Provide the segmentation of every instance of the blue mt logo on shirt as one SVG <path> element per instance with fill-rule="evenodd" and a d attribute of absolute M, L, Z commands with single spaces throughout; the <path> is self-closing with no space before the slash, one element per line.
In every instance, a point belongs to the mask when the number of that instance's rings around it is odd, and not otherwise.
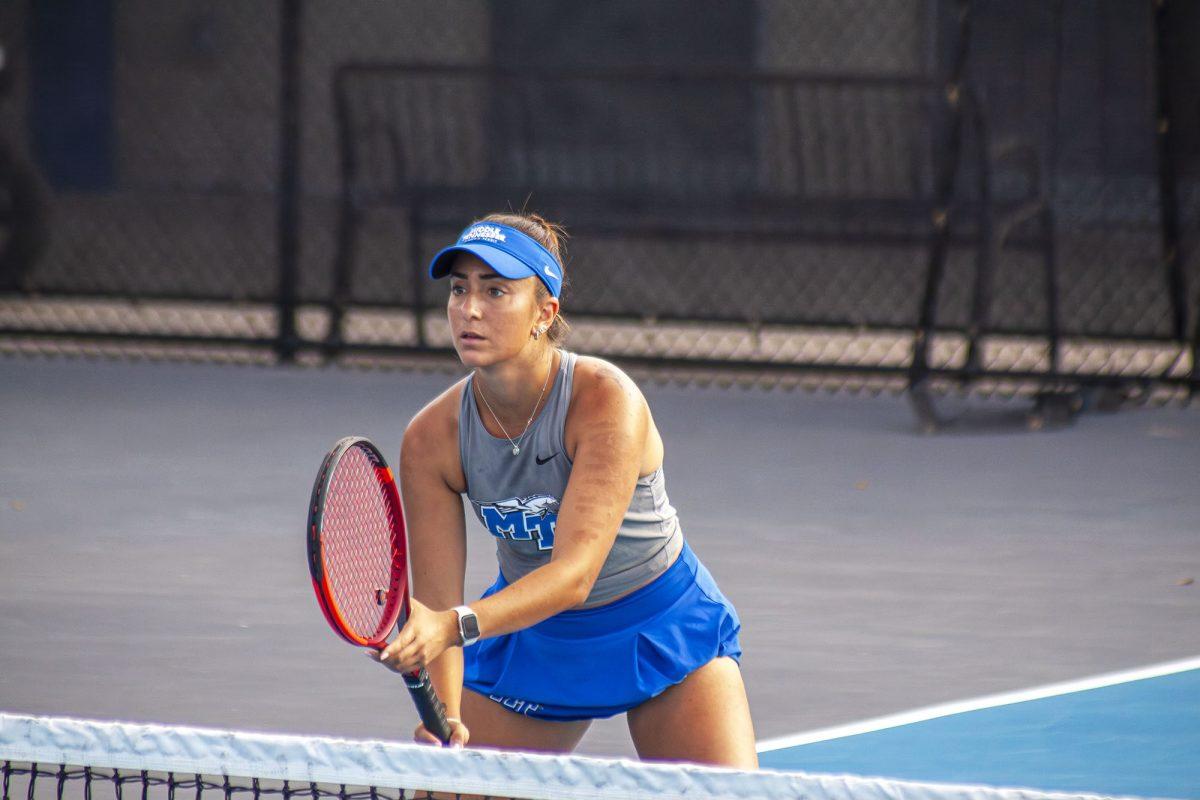
<path fill-rule="evenodd" d="M 560 500 L 550 495 L 540 494 L 526 497 L 521 497 L 485 504 L 477 504 L 484 524 L 494 537 L 515 541 L 536 541 L 539 550 L 549 550 L 553 548 L 555 531 Z"/>

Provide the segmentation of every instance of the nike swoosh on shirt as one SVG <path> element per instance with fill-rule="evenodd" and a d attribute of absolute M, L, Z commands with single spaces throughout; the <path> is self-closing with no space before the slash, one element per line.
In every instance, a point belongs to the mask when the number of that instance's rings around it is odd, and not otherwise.
<path fill-rule="evenodd" d="M 557 456 L 560 453 L 556 452 L 547 458 L 535 457 L 535 459 L 538 465 L 542 465 L 548 462 Z"/>

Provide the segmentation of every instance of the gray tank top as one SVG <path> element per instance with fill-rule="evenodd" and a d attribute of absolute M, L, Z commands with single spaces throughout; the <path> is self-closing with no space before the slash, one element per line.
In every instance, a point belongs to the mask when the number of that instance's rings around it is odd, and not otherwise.
<path fill-rule="evenodd" d="M 491 435 L 482 424 L 472 388 L 473 374 L 464 385 L 459 420 L 459 446 L 469 499 L 477 517 L 496 540 L 498 560 L 503 576 L 510 584 L 551 559 L 558 511 L 572 468 L 564 448 L 564 428 L 571 397 L 576 355 L 562 350 L 560 366 L 549 393 L 549 399 L 520 444 L 520 454 L 514 457 L 509 440 Z M 583 607 L 597 606 L 647 583 L 670 567 L 683 548 L 683 539 L 677 516 L 667 497 L 662 467 L 639 480 L 610 552 Z"/>

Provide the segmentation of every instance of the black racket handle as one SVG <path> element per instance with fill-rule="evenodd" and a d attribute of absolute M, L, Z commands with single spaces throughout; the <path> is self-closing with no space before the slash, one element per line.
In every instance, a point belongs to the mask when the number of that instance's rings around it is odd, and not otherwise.
<path fill-rule="evenodd" d="M 449 742 L 451 735 L 451 729 L 446 717 L 445 707 L 436 693 L 426 669 L 422 667 L 418 672 L 403 674 L 405 683 L 411 694 L 424 727 L 444 744 Z"/>

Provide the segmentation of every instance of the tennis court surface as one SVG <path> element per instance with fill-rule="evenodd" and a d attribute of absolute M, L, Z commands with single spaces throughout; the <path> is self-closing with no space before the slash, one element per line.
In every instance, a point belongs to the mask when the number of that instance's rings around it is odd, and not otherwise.
<path fill-rule="evenodd" d="M 1092 791 L 1107 794 L 1164 797 L 1193 797 L 1200 793 L 1200 663 L 1200 657 L 1148 668 L 956 703 L 759 743 L 762 766 L 774 769 L 885 775 L 911 780 L 931 780 L 1009 786 L 1032 786 L 1062 792 Z"/>
<path fill-rule="evenodd" d="M 1200 652 L 1200 505 L 1196 499 L 1200 414 L 1170 407 L 1082 417 L 1071 429 L 1037 434 L 918 436 L 903 399 L 690 389 L 650 385 L 644 388 L 666 442 L 668 484 L 688 537 L 742 615 L 745 675 L 758 735 L 764 744 L 910 711 L 1192 658 Z M 152 363 L 0 359 L 0 708 L 5 741 L 34 739 L 28 717 L 65 717 L 172 726 L 177 742 L 122 728 L 143 761 L 106 764 L 135 771 L 125 796 L 140 796 L 140 770 L 173 769 L 185 775 L 182 791 L 193 797 L 195 770 L 222 787 L 229 753 L 257 754 L 262 782 L 289 778 L 288 796 L 310 793 L 309 780 L 339 785 L 346 771 L 287 771 L 288 757 L 228 735 L 200 748 L 189 728 L 405 742 L 416 720 L 407 695 L 395 677 L 349 651 L 328 632 L 313 599 L 303 555 L 304 507 L 321 456 L 340 435 L 367 434 L 393 455 L 408 417 L 453 377 L 444 373 L 330 371 Z M 990 783 L 1083 794 L 1198 797 L 1195 671 L 1187 671 L 891 726 L 764 751 L 765 766 L 916 780 L 915 784 L 768 774 L 751 787 L 701 775 L 684 796 L 939 797 L 1037 796 L 923 785 Z M 458 776 L 543 775 L 538 757 L 421 752 L 419 763 Z M 586 789 L 592 772 L 553 760 L 584 797 L 670 796 L 676 777 L 604 777 L 604 788 Z M 102 775 L 114 730 L 40 722 L 66 738 L 40 741 L 63 757 L 71 746 Z M 623 723 L 613 720 L 595 724 L 579 751 L 590 758 L 633 755 Z M 486 587 L 495 568 L 489 542 L 473 527 L 467 591 Z M 330 763 L 354 762 L 354 780 L 380 781 L 391 797 L 397 784 L 377 773 L 360 746 L 347 746 Z M 35 796 L 55 796 L 59 766 L 42 763 Z M 8 792 L 24 798 L 28 774 L 11 773 Z M 1004 749 L 1025 774 L 987 762 Z M 193 753 L 188 765 L 156 757 Z M 82 795 L 83 772 L 64 785 Z M 14 763 L 46 752 L 5 753 Z M 1138 749 L 1150 754 L 1143 766 L 1129 766 Z"/>

